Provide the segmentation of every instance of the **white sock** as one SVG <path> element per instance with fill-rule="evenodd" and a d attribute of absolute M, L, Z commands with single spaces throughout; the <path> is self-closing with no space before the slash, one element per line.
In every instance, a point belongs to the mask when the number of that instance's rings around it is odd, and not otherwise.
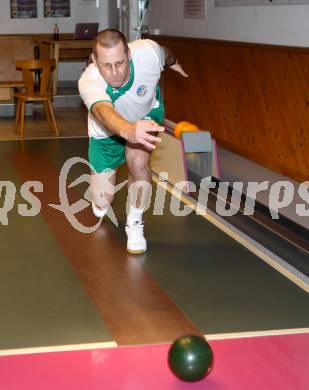
<path fill-rule="evenodd" d="M 137 222 L 142 222 L 142 218 L 144 210 L 145 209 L 139 208 L 135 208 L 134 206 L 130 205 L 129 212 L 127 216 L 127 225 L 132 225 Z"/>
<path fill-rule="evenodd" d="M 93 212 L 96 217 L 101 218 L 105 216 L 108 210 L 108 207 L 104 208 L 101 208 L 97 207 L 92 201 L 92 208 Z"/>

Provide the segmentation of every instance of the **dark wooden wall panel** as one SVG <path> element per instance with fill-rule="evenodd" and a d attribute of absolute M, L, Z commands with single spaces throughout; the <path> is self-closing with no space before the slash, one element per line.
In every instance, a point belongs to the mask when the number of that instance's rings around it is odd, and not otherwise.
<path fill-rule="evenodd" d="M 309 49 L 232 42 L 189 38 L 148 36 L 171 49 L 189 75 L 189 79 L 184 79 L 172 71 L 164 72 L 164 90 L 167 118 L 175 121 L 188 120 L 211 132 L 221 145 L 266 167 L 300 181 L 309 180 Z"/>

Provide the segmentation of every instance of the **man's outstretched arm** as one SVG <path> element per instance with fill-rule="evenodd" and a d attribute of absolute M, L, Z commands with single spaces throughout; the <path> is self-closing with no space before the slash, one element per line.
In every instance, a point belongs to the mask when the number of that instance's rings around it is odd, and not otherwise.
<path fill-rule="evenodd" d="M 184 77 L 188 77 L 188 74 L 185 73 L 181 65 L 182 64 L 179 64 L 177 60 L 171 51 L 166 47 L 162 46 L 163 51 L 164 49 L 165 64 L 165 68 L 170 68 L 175 71 L 179 73 Z"/>

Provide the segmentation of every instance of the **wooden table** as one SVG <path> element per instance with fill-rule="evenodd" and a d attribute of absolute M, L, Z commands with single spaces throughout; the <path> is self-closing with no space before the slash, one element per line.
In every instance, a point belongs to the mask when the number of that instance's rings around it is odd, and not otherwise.
<path fill-rule="evenodd" d="M 86 61 L 93 48 L 93 40 L 60 40 L 58 41 L 43 41 L 43 43 L 50 45 L 50 58 L 54 58 L 56 61 L 56 67 L 54 72 L 53 83 L 53 95 L 57 95 L 58 70 L 59 61 L 85 60 Z"/>
<path fill-rule="evenodd" d="M 21 88 L 25 86 L 23 81 L 1 81 L 0 84 L 0 101 L 13 101 L 14 88 Z"/>

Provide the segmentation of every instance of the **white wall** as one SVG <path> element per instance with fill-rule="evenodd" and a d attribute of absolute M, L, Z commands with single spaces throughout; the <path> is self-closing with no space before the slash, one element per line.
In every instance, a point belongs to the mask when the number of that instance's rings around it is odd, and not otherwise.
<path fill-rule="evenodd" d="M 167 35 L 198 37 L 248 42 L 254 42 L 285 45 L 309 47 L 309 5 L 256 6 L 242 7 L 214 7 L 214 0 L 205 0 L 205 19 L 184 19 L 183 12 L 183 6 L 184 0 L 151 0 L 149 16 L 149 25 L 150 29 L 159 28 L 161 33 Z"/>
<path fill-rule="evenodd" d="M 110 2 L 116 2 L 116 0 L 99 0 L 99 5 L 98 9 L 94 6 L 90 7 L 81 6 L 81 0 L 71 0 L 71 16 L 64 18 L 43 18 L 43 0 L 38 0 L 38 17 L 34 19 L 10 19 L 10 0 L 0 0 L 0 34 L 45 33 L 53 33 L 54 24 L 57 23 L 59 27 L 60 33 L 73 33 L 75 29 L 75 24 L 79 22 L 100 22 L 99 28 L 102 29 L 108 27 L 110 11 Z M 82 70 L 84 63 L 71 62 L 73 63 L 60 63 L 59 70 L 59 80 L 77 80 Z"/>
<path fill-rule="evenodd" d="M 104 28 L 108 22 L 108 0 L 99 0 L 99 8 L 93 7 L 83 7 L 80 0 L 71 0 L 71 16 L 64 18 L 43 18 L 43 0 L 37 0 L 38 8 L 38 17 L 33 19 L 10 19 L 10 0 L 0 0 L 0 34 L 29 33 L 48 33 L 53 31 L 54 24 L 57 23 L 61 32 L 65 32 L 67 33 L 74 32 L 76 22 L 100 22 L 100 28 Z"/>

